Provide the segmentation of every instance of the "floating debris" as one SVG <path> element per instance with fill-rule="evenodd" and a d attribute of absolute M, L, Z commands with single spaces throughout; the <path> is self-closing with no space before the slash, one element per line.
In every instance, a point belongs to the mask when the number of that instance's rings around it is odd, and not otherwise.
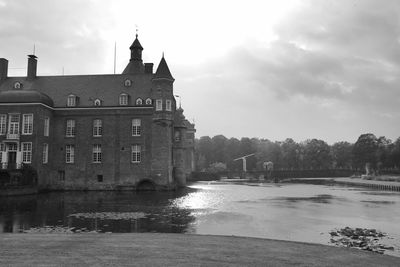
<path fill-rule="evenodd" d="M 394 250 L 394 247 L 381 244 L 379 242 L 382 238 L 387 236 L 387 234 L 376 230 L 377 229 L 370 229 L 354 228 L 346 227 L 338 230 L 334 230 L 329 233 L 331 236 L 330 242 L 338 246 L 347 247 L 351 247 L 367 251 L 370 251 L 382 254 L 387 250 Z"/>
<path fill-rule="evenodd" d="M 91 213 L 77 213 L 68 215 L 68 217 L 82 218 L 87 219 L 92 219 L 111 220 L 125 220 L 145 218 L 147 216 L 145 213 L 141 212 L 93 212 Z"/>

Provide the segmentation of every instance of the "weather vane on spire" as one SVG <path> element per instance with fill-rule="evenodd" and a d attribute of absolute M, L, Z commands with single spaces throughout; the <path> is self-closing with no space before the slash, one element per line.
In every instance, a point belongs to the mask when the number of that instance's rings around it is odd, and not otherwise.
<path fill-rule="evenodd" d="M 136 39 L 138 36 L 138 28 L 137 24 L 135 24 L 136 30 Z"/>

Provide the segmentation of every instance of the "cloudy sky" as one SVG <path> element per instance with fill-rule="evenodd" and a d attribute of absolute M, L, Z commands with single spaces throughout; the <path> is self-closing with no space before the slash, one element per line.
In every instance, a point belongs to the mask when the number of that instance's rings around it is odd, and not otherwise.
<path fill-rule="evenodd" d="M 175 79 L 175 93 L 181 96 L 183 108 L 188 119 L 196 121 L 197 136 L 222 134 L 228 137 L 256 137 L 280 140 L 290 137 L 298 141 L 313 138 L 323 139 L 331 144 L 341 140 L 355 142 L 360 134 L 369 132 L 395 139 L 400 136 L 400 0 L 284 0 L 236 1 L 232 0 L 170 1 L 42 0 L 0 0 L 0 56 L 9 59 L 10 76 L 22 76 L 26 74 L 27 55 L 32 53 L 34 44 L 39 58 L 38 75 L 49 75 L 72 74 L 94 74 L 113 73 L 114 44 L 117 43 L 117 73 L 122 72 L 129 59 L 129 46 L 133 42 L 136 26 L 139 30 L 139 39 L 143 47 L 144 61 L 158 64 L 163 52 Z"/>

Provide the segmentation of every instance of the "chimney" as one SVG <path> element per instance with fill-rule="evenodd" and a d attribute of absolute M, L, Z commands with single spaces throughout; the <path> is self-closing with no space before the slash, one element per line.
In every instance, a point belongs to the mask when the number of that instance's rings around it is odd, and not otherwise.
<path fill-rule="evenodd" d="M 8 60 L 4 58 L 0 58 L 0 82 L 5 80 L 7 78 L 8 74 Z"/>
<path fill-rule="evenodd" d="M 31 80 L 35 78 L 36 78 L 37 74 L 37 62 L 36 58 L 38 58 L 34 55 L 28 55 L 28 62 L 27 77 L 30 81 Z"/>
<path fill-rule="evenodd" d="M 147 63 L 143 64 L 145 65 L 145 73 L 148 74 L 153 74 L 153 65 L 155 64 L 151 63 Z"/>

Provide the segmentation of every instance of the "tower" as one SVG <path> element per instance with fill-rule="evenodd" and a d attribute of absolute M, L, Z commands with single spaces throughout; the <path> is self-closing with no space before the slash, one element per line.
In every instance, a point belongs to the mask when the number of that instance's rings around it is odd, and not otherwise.
<path fill-rule="evenodd" d="M 124 70 L 122 74 L 131 74 L 144 73 L 144 66 L 142 58 L 142 54 L 143 48 L 140 43 L 138 39 L 138 34 L 136 34 L 136 37 L 134 41 L 130 47 L 131 54 L 129 63 Z"/>

